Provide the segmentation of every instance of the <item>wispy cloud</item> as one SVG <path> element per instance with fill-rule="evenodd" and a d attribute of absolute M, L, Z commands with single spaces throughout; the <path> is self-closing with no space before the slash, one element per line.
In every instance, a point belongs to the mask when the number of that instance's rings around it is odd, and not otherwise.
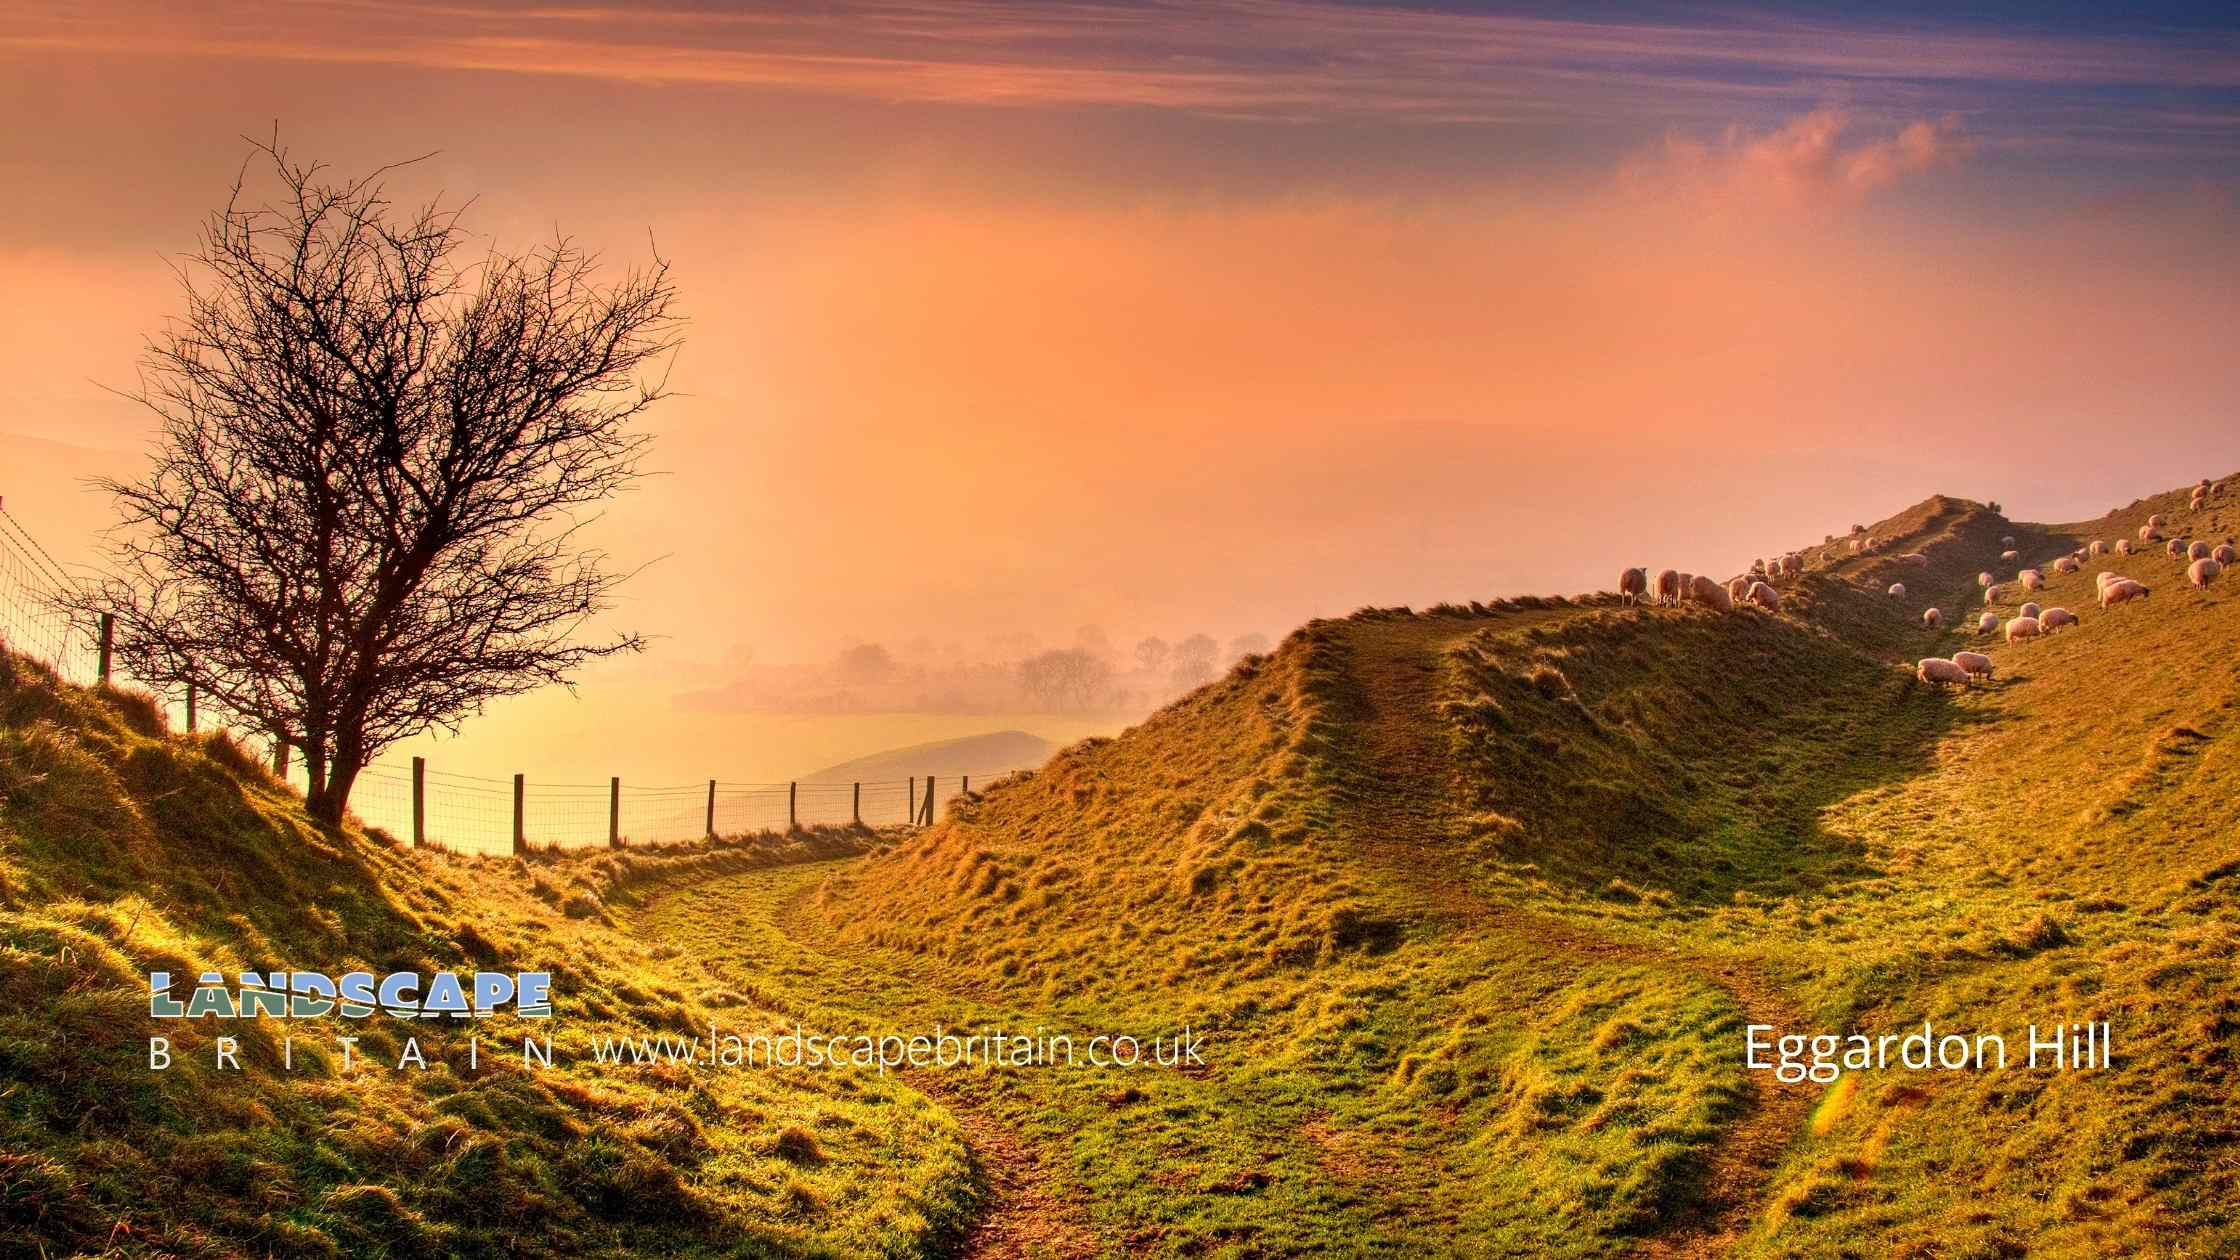
<path fill-rule="evenodd" d="M 438 69 L 807 91 L 895 101 L 1167 108 L 1271 118 L 1376 115 L 1466 123 L 1660 109 L 1710 118 L 1737 100 L 1776 98 L 1793 111 L 1820 100 L 1922 92 L 1957 97 L 1965 84 L 2009 89 L 2152 85 L 2165 92 L 2195 88 L 2226 99 L 2200 111 L 2204 130 L 2229 131 L 2240 81 L 2240 40 L 2000 31 L 1957 25 L 1830 24 L 1731 11 L 1694 20 L 1597 20 L 1290 0 L 1217 0 L 1145 3 L 858 0 L 831 5 L 634 8 L 320 0 L 291 7 L 284 26 L 265 5 L 228 0 L 188 7 L 135 0 L 99 5 L 37 1 L 11 18 L 0 41 L 24 49 L 84 49 L 123 54 L 390 63 Z"/>
<path fill-rule="evenodd" d="M 1973 149 L 1957 117 L 1910 121 L 1890 133 L 1861 136 L 1857 120 L 1843 110 L 1823 106 L 1764 132 L 1732 124 L 1713 142 L 1673 133 L 1660 146 L 1625 163 L 1620 179 L 1631 191 L 1663 198 L 1677 195 L 1720 204 L 1814 207 L 1855 202 L 1899 182 L 1961 163 Z"/>

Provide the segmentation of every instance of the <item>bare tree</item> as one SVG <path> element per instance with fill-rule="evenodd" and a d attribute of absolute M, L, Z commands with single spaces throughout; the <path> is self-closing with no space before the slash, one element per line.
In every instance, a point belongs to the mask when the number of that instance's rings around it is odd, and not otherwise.
<path fill-rule="evenodd" d="M 647 375 L 678 342 L 673 289 L 663 259 L 602 285 L 595 258 L 564 238 L 516 256 L 473 249 L 456 210 L 434 203 L 403 213 L 383 193 L 384 171 L 342 182 L 271 143 L 257 145 L 250 161 L 278 178 L 279 196 L 260 205 L 247 193 L 248 164 L 182 272 L 186 314 L 151 341 L 135 397 L 160 417 L 162 436 L 144 481 L 102 483 L 118 497 L 126 525 L 111 542 L 118 575 L 86 599 L 117 617 L 117 651 L 138 677 L 190 685 L 303 755 L 313 816 L 337 824 L 361 770 L 386 746 L 433 728 L 454 729 L 491 699 L 566 681 L 581 664 L 643 647 L 635 634 L 579 643 L 583 623 L 609 606 L 620 576 L 578 538 L 601 503 L 633 481 L 647 440 L 631 422 L 665 394 L 664 381 Z"/>
<path fill-rule="evenodd" d="M 1169 678 L 1175 686 L 1185 689 L 1199 686 L 1213 677 L 1218 644 L 1214 639 L 1202 633 L 1194 633 L 1176 645 L 1173 654 L 1174 667 Z"/>
<path fill-rule="evenodd" d="M 1157 636 L 1149 636 L 1138 642 L 1134 649 L 1134 655 L 1139 667 L 1144 671 L 1156 673 L 1164 666 L 1171 652 L 1171 647 L 1165 640 Z"/>
<path fill-rule="evenodd" d="M 1019 668 L 1020 683 L 1032 698 L 1053 708 L 1088 708 L 1104 697 L 1111 680 L 1111 665 L 1106 659 L 1082 648 L 1048 650 L 1021 662 Z"/>

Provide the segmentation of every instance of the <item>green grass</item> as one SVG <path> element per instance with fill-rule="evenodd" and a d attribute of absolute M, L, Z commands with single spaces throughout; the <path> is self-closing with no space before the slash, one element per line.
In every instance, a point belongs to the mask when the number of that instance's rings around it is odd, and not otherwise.
<path fill-rule="evenodd" d="M 63 687 L 12 661 L 0 705 L 0 1234 L 57 1255 L 115 1247 L 153 1254 L 945 1254 L 989 1229 L 1025 1254 L 2212 1256 L 2239 1250 L 2240 762 L 2240 587 L 2190 592 L 2160 552 L 2112 563 L 2157 588 L 2149 603 L 2099 612 L 2089 564 L 2037 597 L 2082 611 L 2081 626 L 2009 647 L 1920 626 L 1925 605 L 1971 627 L 1979 568 L 2002 576 L 2165 512 L 2177 536 L 2225 538 L 2240 521 L 2227 498 L 2196 518 L 2177 491 L 2079 525 L 2025 525 L 1941 495 L 1873 527 L 1880 554 L 1816 545 L 1780 616 L 1534 598 L 1322 620 L 1113 740 L 1092 740 L 961 802 L 941 825 L 876 847 L 846 836 L 500 860 L 414 854 L 377 835 L 318 835 L 284 792 L 228 745 L 163 733 L 148 705 Z M 565 1045 L 613 1032 L 817 1029 L 880 1034 L 974 1027 L 1208 1037 L 1205 1071 L 990 1068 L 886 1074 L 848 1070 L 275 1073 L 264 1045 L 244 1078 L 140 1070 L 146 971 L 310 961 L 322 966 L 548 966 L 562 976 Z M 2031 1021 L 2112 1020 L 2117 1063 L 2103 1074 L 1861 1072 L 1830 1086 L 1778 1087 L 1741 1066 L 1746 1021 L 1803 1031 L 1902 1031 L 1922 1021 L 2013 1036 Z M 1911 661 L 1975 643 L 1998 661 L 1995 684 L 1942 695 L 1911 681 Z"/>
<path fill-rule="evenodd" d="M 400 849 L 377 836 L 320 834 L 288 791 L 222 737 L 168 734 L 144 697 L 66 687 L 22 658 L 0 656 L 0 1255 L 389 1256 L 914 1254 L 959 1231 L 976 1198 L 966 1151 L 952 1120 L 917 1094 L 876 1083 L 716 1074 L 616 1073 L 583 1066 L 595 1037 L 702 1026 L 727 996 L 692 989 L 674 948 L 617 932 L 601 904 L 648 877 L 703 877 L 862 848 L 863 838 L 760 839 L 591 857 L 455 858 Z M 148 1071 L 148 972 L 284 968 L 552 970 L 561 1014 L 548 1024 L 503 1016 L 463 1029 L 379 1019 L 341 1030 L 333 1020 L 171 1021 L 174 1067 Z M 564 1071 L 523 1071 L 518 1038 L 550 1031 Z M 774 1141 L 795 1130 L 814 1134 L 822 1158 L 805 1169 Z M 221 1072 L 211 1051 L 218 1035 L 240 1038 L 246 1071 Z M 355 1066 L 344 1071 L 334 1032 L 359 1033 Z M 391 1070 L 414 1035 L 430 1067 Z M 483 1040 L 479 1070 L 466 1065 L 469 1032 Z M 282 1038 L 294 1037 L 295 1071 L 282 1070 Z"/>

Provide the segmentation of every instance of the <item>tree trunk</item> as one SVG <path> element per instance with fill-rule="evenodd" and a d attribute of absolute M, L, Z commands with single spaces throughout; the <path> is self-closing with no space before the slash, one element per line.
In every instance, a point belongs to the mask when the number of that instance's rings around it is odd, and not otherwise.
<path fill-rule="evenodd" d="M 318 799 L 310 804 L 312 815 L 321 822 L 331 827 L 340 827 L 356 780 L 363 768 L 362 760 L 338 753 L 330 763 L 324 788 Z"/>

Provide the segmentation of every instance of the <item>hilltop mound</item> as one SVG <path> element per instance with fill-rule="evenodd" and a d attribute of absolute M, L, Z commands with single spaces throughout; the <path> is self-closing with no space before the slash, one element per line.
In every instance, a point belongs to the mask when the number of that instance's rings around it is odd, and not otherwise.
<path fill-rule="evenodd" d="M 705 1029 L 716 1008 L 734 1025 L 778 1017 L 737 995 L 688 991 L 657 950 L 611 927 L 602 904 L 653 873 L 729 869 L 861 849 L 846 839 L 706 843 L 666 852 L 490 859 L 413 852 L 361 831 L 323 832 L 303 814 L 300 799 L 222 734 L 174 735 L 145 696 L 60 684 L 43 666 L 0 652 L 0 1240 L 5 1254 L 517 1256 L 921 1248 L 957 1230 L 976 1192 L 954 1123 L 913 1095 L 807 1079 L 782 1083 L 755 1074 L 602 1071 L 590 1063 L 602 1039 Z M 555 1017 L 474 1020 L 150 1019 L 149 971 L 183 977 L 285 968 L 325 971 L 545 970 L 554 975 Z M 557 1068 L 525 1068 L 520 1041 L 551 1036 Z M 172 1065 L 151 1071 L 148 1037 L 170 1038 Z M 220 1067 L 216 1038 L 239 1039 L 241 1070 Z M 791 1131 L 815 1160 L 772 1140 Z M 427 1066 L 405 1063 L 408 1037 Z"/>
<path fill-rule="evenodd" d="M 1452 1212 L 1495 1250 L 1604 1255 L 1642 1234 L 1679 1255 L 1732 1245 L 1752 1254 L 2214 1252 L 2240 1243 L 2228 1142 L 2239 1129 L 2234 948 L 2240 945 L 2240 763 L 2234 757 L 2235 580 L 2193 593 L 2163 554 L 2103 558 L 2061 575 L 2050 562 L 2163 512 L 2175 537 L 2223 537 L 2240 518 L 2234 491 L 2192 514 L 2180 490 L 2080 524 L 2022 524 L 1971 501 L 1939 495 L 1864 530 L 1878 547 L 1809 546 L 1780 613 L 1624 606 L 1609 596 L 1386 610 L 1317 623 L 1113 740 L 1088 741 L 963 803 L 946 822 L 826 883 L 812 909 L 840 940 L 937 962 L 947 981 L 1059 1010 L 1132 1021 L 1207 1019 L 1264 1057 L 1212 1089 L 1273 1106 L 1252 1079 L 1310 1061 L 1327 1116 L 1274 1110 L 1303 1129 L 1347 1122 L 1441 1171 L 1411 1210 Z M 1785 1087 L 1739 1065 L 1743 1022 L 1793 1031 L 1906 1031 L 1924 1021 L 2021 1039 L 2032 1021 L 2114 1021 L 2134 1057 L 2101 1074 L 1869 1072 Z M 2012 646 L 1973 634 L 1983 570 L 2003 580 L 1996 611 L 2012 616 L 2022 566 L 2048 572 L 2039 600 L 2079 610 L 2080 626 Z M 1943 695 L 1912 681 L 1912 660 L 1973 645 L 1996 659 L 1996 683 Z M 1309 1163 L 1284 1192 L 1390 1222 L 1376 1192 Z M 2093 576 L 2112 566 L 2157 586 L 2151 602 L 2100 612 Z M 1122 1150 L 1138 1126 L 1118 1116 L 1077 1141 Z M 1274 1249 L 1305 1244 L 1272 1224 L 1252 1236 Z"/>
<path fill-rule="evenodd" d="M 1024 731 L 1007 730 L 916 744 L 859 757 L 804 776 L 803 782 L 839 782 L 893 780 L 930 775 L 939 777 L 968 776 L 984 779 L 1043 764 L 1057 747 L 1048 740 Z"/>

